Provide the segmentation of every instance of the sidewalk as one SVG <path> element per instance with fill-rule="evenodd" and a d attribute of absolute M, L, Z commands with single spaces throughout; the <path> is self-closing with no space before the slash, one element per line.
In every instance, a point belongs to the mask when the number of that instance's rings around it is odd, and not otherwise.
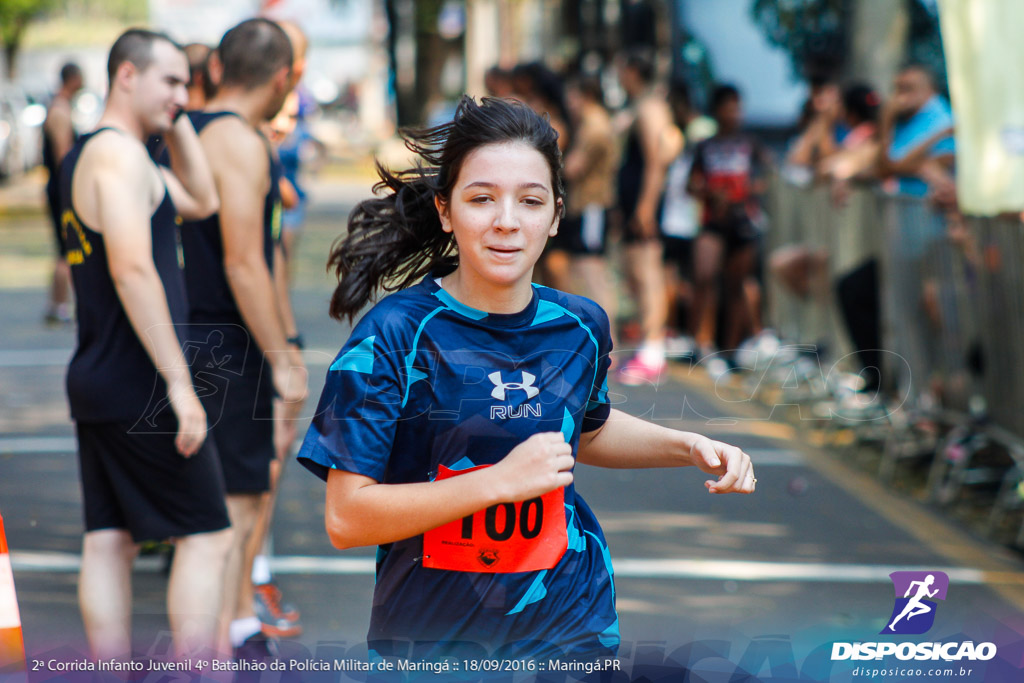
<path fill-rule="evenodd" d="M 40 166 L 28 173 L 8 179 L 0 184 L 0 219 L 25 216 L 39 215 L 43 214 L 45 203 L 45 186 L 47 179 L 46 171 Z"/>

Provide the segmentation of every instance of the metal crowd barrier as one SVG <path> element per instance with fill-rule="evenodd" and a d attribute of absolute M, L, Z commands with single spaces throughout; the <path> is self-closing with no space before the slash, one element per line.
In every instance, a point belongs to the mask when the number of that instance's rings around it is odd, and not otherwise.
<path fill-rule="evenodd" d="M 881 235 L 878 200 L 875 193 L 861 189 L 854 190 L 841 204 L 837 204 L 829 188 L 821 186 L 798 187 L 777 179 L 769 195 L 768 208 L 771 226 L 765 238 L 770 261 L 788 251 L 802 250 L 812 258 L 819 254 L 825 257 L 825 267 L 812 271 L 808 295 L 801 297 L 790 291 L 769 274 L 767 278 L 768 319 L 788 348 L 803 349 L 812 359 L 800 373 L 801 363 L 794 363 L 797 381 L 810 389 L 796 394 L 790 391 L 784 400 L 828 400 L 837 391 L 836 380 L 841 373 L 857 373 L 857 363 L 849 356 L 854 347 L 847 335 L 835 293 L 837 279 L 879 256 Z M 777 367 L 779 378 L 792 377 L 791 368 Z"/>
<path fill-rule="evenodd" d="M 878 259 L 881 297 L 882 385 L 873 418 L 847 421 L 853 427 L 886 430 L 878 474 L 887 479 L 896 475 L 902 463 L 913 460 L 928 466 L 927 495 L 937 505 L 971 505 L 986 518 L 988 531 L 1006 537 L 1008 527 L 1018 524 L 1012 541 L 1024 547 L 1024 527 L 1020 512 L 1024 502 L 1024 227 L 1018 219 L 988 219 L 950 215 L 921 198 L 885 195 L 873 187 L 856 188 L 839 204 L 827 186 L 798 187 L 778 179 L 767 201 L 772 224 L 766 239 L 768 255 L 797 246 L 828 253 L 827 268 L 811 286 L 809 296 L 800 299 L 768 276 L 768 318 L 786 344 L 813 347 L 824 369 L 837 362 L 845 371 L 858 372 L 848 353 L 853 347 L 842 321 L 834 286 L 838 279 L 872 259 Z M 825 382 L 812 398 L 829 407 L 820 414 L 843 417 L 836 388 Z"/>

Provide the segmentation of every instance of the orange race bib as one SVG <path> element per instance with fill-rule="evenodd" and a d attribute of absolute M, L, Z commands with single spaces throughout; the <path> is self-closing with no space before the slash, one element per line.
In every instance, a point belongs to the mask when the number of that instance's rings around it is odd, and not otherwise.
<path fill-rule="evenodd" d="M 564 500 L 564 489 L 558 488 L 540 497 L 516 503 L 501 503 L 426 532 L 423 541 L 424 548 L 423 567 L 481 573 L 505 573 L 535 571 L 553 568 L 567 550 L 567 533 Z M 442 465 L 435 480 L 438 481 L 490 466 L 484 465 L 464 470 L 452 470 Z"/>

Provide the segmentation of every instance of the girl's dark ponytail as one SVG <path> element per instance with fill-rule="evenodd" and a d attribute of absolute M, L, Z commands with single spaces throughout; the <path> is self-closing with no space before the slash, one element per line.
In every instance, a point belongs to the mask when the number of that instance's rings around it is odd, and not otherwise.
<path fill-rule="evenodd" d="M 396 291 L 412 285 L 430 273 L 445 274 L 454 270 L 458 263 L 455 240 L 452 234 L 443 231 L 435 203 L 435 196 L 447 204 L 463 162 L 470 152 L 483 145 L 516 142 L 529 144 L 546 158 L 552 174 L 552 188 L 557 200 L 565 198 L 561 177 L 561 158 L 557 145 L 557 134 L 545 119 L 518 101 L 486 98 L 479 104 L 469 96 L 462 97 L 452 122 L 425 130 L 405 132 L 406 146 L 427 164 L 394 174 L 377 163 L 380 180 L 374 188 L 375 193 L 384 192 L 384 196 L 362 201 L 350 214 L 347 233 L 334 242 L 328 264 L 340 281 L 331 299 L 330 313 L 335 319 L 352 318 L 381 290 Z"/>
<path fill-rule="evenodd" d="M 443 231 L 434 202 L 436 191 L 436 175 L 431 169 L 419 168 L 393 174 L 378 163 L 377 169 L 381 179 L 374 187 L 374 192 L 387 191 L 385 196 L 362 201 L 349 216 L 349 232 L 335 241 L 328 262 L 328 269 L 333 269 L 339 282 L 330 302 L 330 316 L 340 320 L 347 317 L 350 321 L 373 297 L 379 289 L 396 291 L 412 285 L 434 270 L 452 271 L 456 264 L 453 235 Z"/>

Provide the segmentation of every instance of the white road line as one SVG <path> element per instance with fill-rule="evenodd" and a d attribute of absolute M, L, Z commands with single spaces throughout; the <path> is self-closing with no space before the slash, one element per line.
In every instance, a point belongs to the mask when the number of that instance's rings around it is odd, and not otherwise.
<path fill-rule="evenodd" d="M 0 368 L 9 367 L 30 367 L 63 366 L 67 365 L 73 353 L 73 349 L 34 349 L 30 350 L 10 350 L 0 351 Z"/>
<path fill-rule="evenodd" d="M 19 454 L 73 454 L 77 452 L 77 444 L 74 437 L 0 437 L 0 455 Z M 804 464 L 803 457 L 797 453 L 781 449 L 747 449 L 755 465 L 760 466 L 800 466 Z"/>
<path fill-rule="evenodd" d="M 73 454 L 77 452 L 77 443 L 75 437 L 0 437 L 0 455 L 17 454 Z"/>
<path fill-rule="evenodd" d="M 976 569 L 952 567 L 913 567 L 893 565 L 872 565 L 817 563 L 771 562 L 699 559 L 686 560 L 676 559 L 641 559 L 626 558 L 613 561 L 615 575 L 619 577 L 641 578 L 708 579 L 724 579 L 740 581 L 782 581 L 860 583 L 889 583 L 889 574 L 895 571 L 942 571 L 949 575 L 950 579 L 959 583 L 980 584 L 986 583 L 985 572 Z"/>
<path fill-rule="evenodd" d="M 613 561 L 615 575 L 620 578 L 653 579 L 729 580 L 742 581 L 777 582 L 889 583 L 889 573 L 896 571 L 943 571 L 958 584 L 1019 583 L 1017 574 L 992 576 L 981 570 L 971 568 L 924 566 L 770 562 L 699 559 L 659 559 L 621 558 Z M 272 572 L 283 575 L 348 575 L 371 576 L 375 573 L 375 559 L 368 557 L 280 556 L 271 558 Z M 14 570 L 22 572 L 66 573 L 78 572 L 81 556 L 72 553 L 19 551 L 10 553 Z M 144 557 L 137 560 L 136 571 L 154 572 L 162 569 L 163 560 L 156 557 Z"/>
<path fill-rule="evenodd" d="M 769 448 L 761 449 L 753 448 L 746 450 L 754 465 L 759 466 L 800 466 L 805 465 L 805 460 L 801 453 L 784 449 L 775 449 Z"/>

